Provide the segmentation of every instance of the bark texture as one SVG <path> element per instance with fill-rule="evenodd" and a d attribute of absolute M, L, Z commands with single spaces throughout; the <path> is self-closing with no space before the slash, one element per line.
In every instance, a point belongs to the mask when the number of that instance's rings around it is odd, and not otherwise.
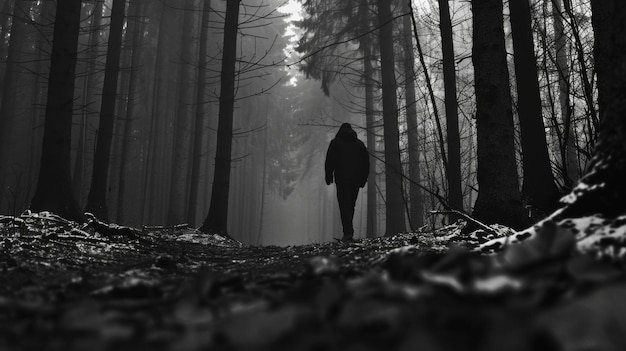
<path fill-rule="evenodd" d="M 67 219 L 82 221 L 84 220 L 73 192 L 71 183 L 70 166 L 71 132 L 74 95 L 74 85 L 81 6 L 81 0 L 66 0 L 57 2 L 57 10 L 54 30 L 48 91 L 48 96 L 45 117 L 43 144 L 40 172 L 36 191 L 31 204 L 31 210 L 36 211 L 50 211 Z"/>
<path fill-rule="evenodd" d="M 510 2 L 510 16 L 512 28 L 514 55 L 518 100 L 518 110 L 521 133 L 521 143 L 523 158 L 523 180 L 522 193 L 526 203 L 546 213 L 553 211 L 558 206 L 559 192 L 554 181 L 548 151 L 545 129 L 543 120 L 536 61 L 531 28 L 531 16 L 529 2 L 524 0 Z"/>
<path fill-rule="evenodd" d="M 458 120 L 457 91 L 456 88 L 456 71 L 454 59 L 453 33 L 449 10 L 448 0 L 439 0 L 440 28 L 442 43 L 443 69 L 444 81 L 445 101 L 447 144 L 448 157 L 447 172 L 448 198 L 448 204 L 453 210 L 463 211 L 463 199 L 461 181 L 461 169 L 460 138 Z M 458 218 L 452 214 L 450 219 L 453 222 Z"/>
<path fill-rule="evenodd" d="M 221 87 L 219 101 L 219 116 L 215 162 L 215 168 L 209 212 L 200 230 L 206 233 L 217 233 L 227 235 L 228 204 L 229 196 L 233 126 L 234 99 L 235 89 L 235 72 L 239 10 L 240 0 L 232 0 L 227 2 L 225 25 L 221 77 Z"/>
<path fill-rule="evenodd" d="M 111 21 L 104 81 L 98 135 L 93 166 L 92 180 L 85 211 L 90 212 L 103 221 L 108 221 L 108 215 L 107 196 L 109 167 L 114 124 L 120 61 L 126 0 L 114 0 L 111 15 Z"/>
<path fill-rule="evenodd" d="M 385 155 L 386 205 L 386 235 L 390 237 L 406 230 L 404 203 L 403 199 L 402 172 L 400 160 L 397 97 L 396 92 L 395 65 L 394 56 L 392 15 L 389 1 L 378 0 L 379 38 L 380 47 L 383 105 L 383 120 Z"/>
<path fill-rule="evenodd" d="M 473 14 L 473 61 L 475 72 L 475 81 L 478 166 L 477 176 L 479 185 L 479 191 L 472 216 L 486 223 L 500 223 L 516 229 L 521 228 L 527 224 L 520 194 L 514 145 L 514 131 L 504 37 L 503 22 L 503 7 L 502 0 L 474 0 L 472 4 Z"/>
<path fill-rule="evenodd" d="M 611 78 L 607 83 L 606 91 L 609 95 L 601 101 L 604 105 L 600 107 L 604 114 L 601 120 L 599 135 L 593 158 L 585 175 L 566 199 L 568 205 L 561 214 L 562 217 L 579 217 L 598 214 L 608 218 L 614 218 L 626 214 L 626 181 L 626 125 L 626 2 L 616 1 L 612 10 L 612 18 L 606 32 L 609 45 L 596 46 L 595 55 L 603 57 L 609 68 L 607 72 Z M 593 16 L 604 16 L 604 12 L 594 12 Z"/>

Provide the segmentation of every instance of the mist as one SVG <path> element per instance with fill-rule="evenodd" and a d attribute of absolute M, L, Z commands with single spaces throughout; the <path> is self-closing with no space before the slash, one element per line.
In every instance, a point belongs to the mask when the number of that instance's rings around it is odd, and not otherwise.
<path fill-rule="evenodd" d="M 187 225 L 204 231 L 225 234 L 247 245 L 293 245 L 326 242 L 342 237 L 335 185 L 324 184 L 324 163 L 328 146 L 342 123 L 350 123 L 367 146 L 371 165 L 369 183 L 359 192 L 354 219 L 355 238 L 373 237 L 444 225 L 458 219 L 445 211 L 470 212 L 479 196 L 478 175 L 479 143 L 474 68 L 471 58 L 472 12 L 469 3 L 449 2 L 450 30 L 448 35 L 439 29 L 446 19 L 435 1 L 421 1 L 409 6 L 390 6 L 389 40 L 378 27 L 386 12 L 367 11 L 379 4 L 334 1 L 304 4 L 295 1 L 249 0 L 228 8 L 225 1 L 177 0 L 150 1 L 104 0 L 73 2 L 75 8 L 57 8 L 53 2 L 0 1 L 2 105 L 0 131 L 0 213 L 18 215 L 27 209 L 49 210 L 79 221 L 86 210 L 105 221 L 134 227 Z M 547 212 L 558 194 L 572 186 L 586 167 L 596 135 L 596 106 L 584 95 L 566 90 L 557 71 L 565 72 L 592 51 L 591 24 L 585 21 L 577 28 L 579 56 L 552 51 L 558 33 L 574 31 L 561 25 L 548 7 L 533 9 L 533 22 L 540 18 L 555 22 L 546 29 L 552 37 L 534 31 L 541 97 L 539 134 L 525 140 L 544 140 L 546 170 L 540 177 L 553 185 L 545 202 L 532 200 L 543 192 L 524 194 L 525 205 Z M 516 107 L 511 118 L 508 145 L 491 149 L 508 151 L 513 161 L 505 168 L 518 187 L 507 197 L 520 203 L 515 216 L 523 212 L 519 179 L 532 177 L 520 163 L 526 151 L 521 147 L 520 121 Z M 66 34 L 76 42 L 55 41 L 55 23 L 75 23 L 75 31 Z M 567 73 L 573 87 L 588 85 L 587 66 Z M 55 62 L 67 62 L 73 73 L 54 80 Z M 586 4 L 575 2 L 574 10 L 581 15 L 590 13 Z M 511 36 L 505 37 L 505 48 L 513 47 Z M 505 21 L 502 32 L 511 32 L 511 24 Z M 440 43 L 449 39 L 451 53 Z"/>

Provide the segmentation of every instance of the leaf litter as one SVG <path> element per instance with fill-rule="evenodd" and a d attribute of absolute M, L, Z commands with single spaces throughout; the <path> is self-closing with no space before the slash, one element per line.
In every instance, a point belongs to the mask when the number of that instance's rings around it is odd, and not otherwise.
<path fill-rule="evenodd" d="M 300 246 L 248 246 L 217 235 L 206 235 L 186 226 L 130 228 L 101 222 L 94 218 L 82 226 L 49 213 L 26 213 L 18 217 L 0 217 L 0 350 L 187 350 L 210 349 L 239 350 L 570 350 L 626 350 L 626 313 L 624 272 L 619 266 L 581 253 L 569 231 L 547 221 L 539 235 L 520 244 L 509 246 L 496 255 L 486 256 L 465 249 L 466 242 L 456 240 L 462 225 L 342 243 L 322 243 Z"/>

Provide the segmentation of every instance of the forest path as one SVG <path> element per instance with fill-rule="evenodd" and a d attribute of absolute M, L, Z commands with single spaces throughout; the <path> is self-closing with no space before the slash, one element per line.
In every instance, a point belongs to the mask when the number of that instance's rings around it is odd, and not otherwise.
<path fill-rule="evenodd" d="M 184 227 L 132 229 L 112 226 L 95 232 L 92 227 L 82 227 L 49 214 L 33 214 L 17 219 L 0 217 L 0 350 L 180 350 L 211 349 L 242 350 L 361 350 L 426 348 L 431 350 L 484 349 L 533 350 L 542 347 L 557 349 L 583 339 L 608 350 L 624 339 L 619 332 L 626 310 L 620 294 L 626 293 L 621 273 L 604 267 L 597 269 L 593 280 L 561 276 L 554 262 L 521 274 L 506 274 L 493 268 L 488 258 L 458 250 L 447 251 L 449 240 L 459 228 L 453 226 L 436 232 L 404 234 L 389 238 L 366 239 L 347 244 L 337 242 L 285 247 L 247 247 L 220 237 L 202 234 Z M 571 332 L 582 323 L 600 323 L 617 320 L 616 333 L 600 328 L 590 329 L 591 336 Z M 578 317 L 590 306 L 601 307 L 596 320 L 563 318 L 563 314 Z"/>

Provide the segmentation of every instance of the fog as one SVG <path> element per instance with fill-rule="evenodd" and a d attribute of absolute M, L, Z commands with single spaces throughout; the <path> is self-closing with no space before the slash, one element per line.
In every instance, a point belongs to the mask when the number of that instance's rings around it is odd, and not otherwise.
<path fill-rule="evenodd" d="M 453 74 L 457 90 L 450 110 L 445 105 L 439 12 L 435 1 L 416 1 L 411 11 L 392 5 L 389 46 L 382 45 L 374 3 L 323 1 L 307 7 L 296 0 L 247 0 L 228 10 L 225 1 L 193 0 L 132 1 L 128 0 L 101 0 L 77 2 L 78 17 L 49 1 L 37 2 L 0 0 L 0 74 L 1 90 L 0 131 L 0 213 L 18 215 L 28 208 L 49 209 L 80 221 L 75 209 L 94 211 L 100 219 L 132 227 L 186 225 L 223 233 L 249 245 L 289 245 L 326 242 L 342 237 L 335 185 L 325 185 L 324 164 L 327 148 L 342 123 L 350 123 L 367 146 L 371 164 L 369 183 L 359 191 L 354 220 L 355 238 L 385 235 L 393 221 L 400 231 L 445 224 L 448 217 L 429 213 L 443 208 L 452 191 L 457 191 L 458 210 L 471 209 L 477 196 L 477 129 L 471 42 L 471 4 L 450 1 Z M 563 190 L 579 177 L 591 153 L 595 130 L 585 111 L 596 110 L 583 97 L 563 90 L 560 64 L 583 56 L 560 57 L 553 63 L 552 43 L 537 45 L 537 62 L 541 62 L 540 92 L 552 105 L 544 106 L 546 138 L 555 183 Z M 52 56 L 54 24 L 64 21 L 73 23 L 65 36 L 77 39 L 54 42 L 71 55 Z M 458 155 L 451 159 L 449 136 L 444 133 L 449 115 L 458 109 Z M 592 53 L 590 21 L 580 23 L 580 50 Z M 551 8 L 533 10 L 557 31 L 559 17 L 551 17 Z M 53 76 L 54 63 L 64 60 L 72 70 Z M 448 183 L 449 164 L 456 164 L 456 186 Z M 581 86 L 586 76 L 576 73 L 569 78 L 574 86 Z M 521 160 L 522 149 L 516 143 L 514 159 Z M 585 15 L 585 4 L 575 3 L 575 10 Z M 396 105 L 384 107 L 384 94 Z M 514 141 L 520 138 L 517 118 Z M 398 145 L 397 152 L 384 146 Z M 385 64 L 381 57 L 394 59 Z M 235 25 L 226 26 L 228 17 Z"/>

